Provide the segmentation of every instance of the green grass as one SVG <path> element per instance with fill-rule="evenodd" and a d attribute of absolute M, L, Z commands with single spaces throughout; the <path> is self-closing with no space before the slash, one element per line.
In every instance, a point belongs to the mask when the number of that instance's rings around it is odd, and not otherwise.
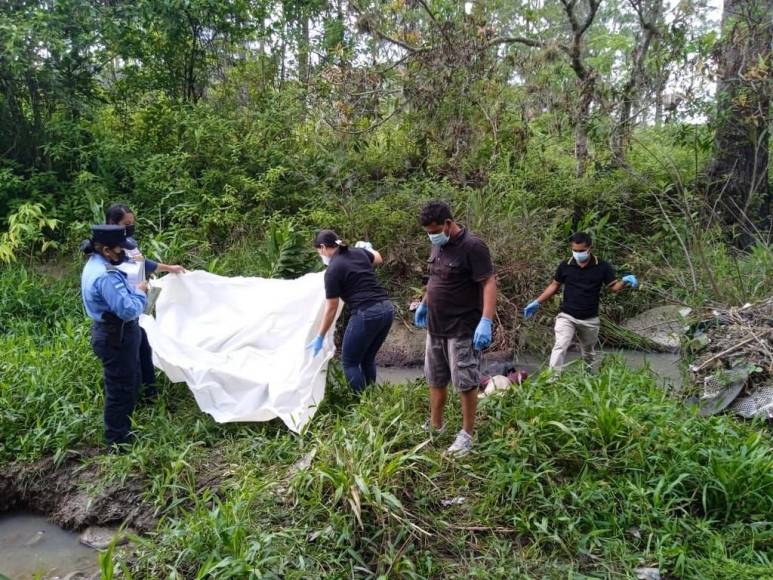
<path fill-rule="evenodd" d="M 139 427 L 146 435 L 129 456 L 102 461 L 117 472 L 147 472 L 149 494 L 165 516 L 157 533 L 143 542 L 133 571 L 139 576 L 230 577 L 264 574 L 291 577 L 320 576 L 449 576 L 624 577 L 639 565 L 651 564 L 676 577 L 759 578 L 772 573 L 773 453 L 763 425 L 739 423 L 727 417 L 701 419 L 668 398 L 645 371 L 633 372 L 611 359 L 598 376 L 573 375 L 553 384 L 541 379 L 481 404 L 477 447 L 474 455 L 454 463 L 441 456 L 460 420 L 455 400 L 451 400 L 448 434 L 433 442 L 420 430 L 427 398 L 422 383 L 371 389 L 356 403 L 337 382 L 331 385 L 334 402 L 321 411 L 304 437 L 292 435 L 277 425 L 217 426 L 199 415 L 184 388 L 170 387 L 164 400 L 184 400 L 173 413 L 158 408 L 140 414 Z M 213 468 L 226 476 L 219 490 L 196 489 L 196 480 Z M 292 465 L 313 450 L 310 468 L 296 472 Z M 446 506 L 443 501 L 463 496 L 462 504 Z"/>
<path fill-rule="evenodd" d="M 159 402 L 134 414 L 139 440 L 127 455 L 93 457 L 103 468 L 105 483 L 143 477 L 146 498 L 157 507 L 160 523 L 156 532 L 138 540 L 136 558 L 129 559 L 116 549 L 116 567 L 103 559 L 103 567 L 137 577 L 201 578 L 288 577 L 451 577 L 624 578 L 640 565 L 656 565 L 664 576 L 695 578 L 773 578 L 773 448 L 768 427 L 723 416 L 699 418 L 660 389 L 648 371 L 633 371 L 609 358 L 596 376 L 570 372 L 553 384 L 542 377 L 481 403 L 475 453 L 455 462 L 441 456 L 461 424 L 457 398 L 450 398 L 447 433 L 432 441 L 421 429 L 428 402 L 424 383 L 376 387 L 357 400 L 346 390 L 339 368 L 330 373 L 327 398 L 304 435 L 293 435 L 279 423 L 219 425 L 198 410 L 186 386 L 164 384 Z M 29 461 L 45 455 L 62 456 L 66 449 L 101 445 L 101 371 L 88 343 L 88 325 L 81 317 L 77 302 L 63 284 L 46 292 L 29 291 L 0 301 L 5 332 L 0 337 L 0 439 L 0 465 L 14 460 Z M 308 469 L 296 469 L 293 464 L 314 453 Z M 45 322 L 30 321 L 31 309 Z M 461 497 L 462 503 L 443 503 Z"/>

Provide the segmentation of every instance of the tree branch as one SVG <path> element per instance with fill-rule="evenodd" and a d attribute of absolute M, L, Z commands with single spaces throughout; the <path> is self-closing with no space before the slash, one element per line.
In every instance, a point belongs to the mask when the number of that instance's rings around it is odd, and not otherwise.
<path fill-rule="evenodd" d="M 434 14 L 424 0 L 418 0 L 419 3 L 423 8 L 429 16 L 432 21 L 438 29 L 445 40 L 448 46 L 453 50 L 454 46 L 447 34 L 436 18 Z"/>
<path fill-rule="evenodd" d="M 582 27 L 580 31 L 580 35 L 584 34 L 587 30 L 592 24 L 595 18 L 597 12 L 600 6 L 601 0 L 588 0 L 589 10 L 586 20 Z"/>
<path fill-rule="evenodd" d="M 430 46 L 416 47 L 412 46 L 405 42 L 391 36 L 376 28 L 369 21 L 367 33 L 368 31 L 379 39 L 386 41 L 407 51 L 412 54 L 426 52 L 434 48 Z M 362 10 L 355 1 L 351 0 L 350 4 L 356 13 L 368 19 L 368 17 Z"/>
<path fill-rule="evenodd" d="M 543 48 L 548 45 L 545 42 L 521 36 L 516 36 L 514 37 L 496 37 L 490 40 L 485 46 L 486 49 L 500 44 L 520 44 L 534 48 Z"/>

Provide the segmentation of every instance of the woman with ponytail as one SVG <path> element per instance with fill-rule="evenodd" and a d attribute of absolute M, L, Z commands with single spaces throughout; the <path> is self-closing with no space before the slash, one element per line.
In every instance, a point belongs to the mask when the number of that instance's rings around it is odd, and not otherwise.
<path fill-rule="evenodd" d="M 321 351 L 325 335 L 330 330 L 341 300 L 350 308 L 350 317 L 343 339 L 341 359 L 348 382 L 355 393 L 361 393 L 365 386 L 376 382 L 376 355 L 388 335 L 394 316 L 394 308 L 386 292 L 377 279 L 373 266 L 383 264 L 382 256 L 367 242 L 358 242 L 355 248 L 351 248 L 341 240 L 333 230 L 321 230 L 315 238 L 314 245 L 327 268 L 325 275 L 326 306 L 318 335 L 309 346 L 315 356 Z"/>

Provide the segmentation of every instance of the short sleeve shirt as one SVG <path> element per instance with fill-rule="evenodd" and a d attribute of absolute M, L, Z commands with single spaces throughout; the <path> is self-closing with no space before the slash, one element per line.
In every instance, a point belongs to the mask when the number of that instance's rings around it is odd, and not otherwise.
<path fill-rule="evenodd" d="M 591 255 L 590 262 L 584 267 L 580 267 L 573 258 L 559 264 L 553 279 L 563 286 L 563 299 L 559 310 L 577 319 L 588 319 L 598 316 L 601 289 L 615 281 L 615 270 L 610 264 Z"/>
<path fill-rule="evenodd" d="M 333 257 L 325 273 L 325 290 L 327 299 L 341 298 L 353 311 L 388 299 L 388 295 L 379 282 L 373 268 L 373 255 L 365 249 L 357 248 L 349 248 L 344 252 L 338 251 Z"/>
<path fill-rule="evenodd" d="M 449 338 L 463 338 L 472 336 L 482 315 L 483 301 L 482 283 L 495 274 L 488 246 L 479 238 L 463 229 L 461 233 L 442 246 L 433 246 L 429 262 L 429 278 L 426 297 L 428 309 L 428 328 L 430 335 Z"/>

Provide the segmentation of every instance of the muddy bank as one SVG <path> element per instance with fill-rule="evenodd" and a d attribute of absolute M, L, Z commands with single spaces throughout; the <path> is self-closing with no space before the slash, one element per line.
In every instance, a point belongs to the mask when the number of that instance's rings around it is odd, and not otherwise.
<path fill-rule="evenodd" d="M 410 367 L 423 365 L 426 336 L 426 330 L 416 328 L 402 320 L 396 319 L 385 342 L 377 355 L 377 365 L 387 367 Z"/>
<path fill-rule="evenodd" d="M 46 515 L 55 524 L 65 529 L 80 530 L 88 526 L 119 524 L 124 523 L 140 532 L 150 531 L 157 525 L 157 519 L 154 506 L 142 498 L 146 483 L 139 477 L 129 478 L 125 481 L 104 485 L 104 476 L 99 465 L 88 461 L 103 451 L 92 449 L 81 452 L 71 452 L 58 466 L 50 456 L 33 463 L 11 463 L 0 468 L 0 512 L 22 509 Z"/>

